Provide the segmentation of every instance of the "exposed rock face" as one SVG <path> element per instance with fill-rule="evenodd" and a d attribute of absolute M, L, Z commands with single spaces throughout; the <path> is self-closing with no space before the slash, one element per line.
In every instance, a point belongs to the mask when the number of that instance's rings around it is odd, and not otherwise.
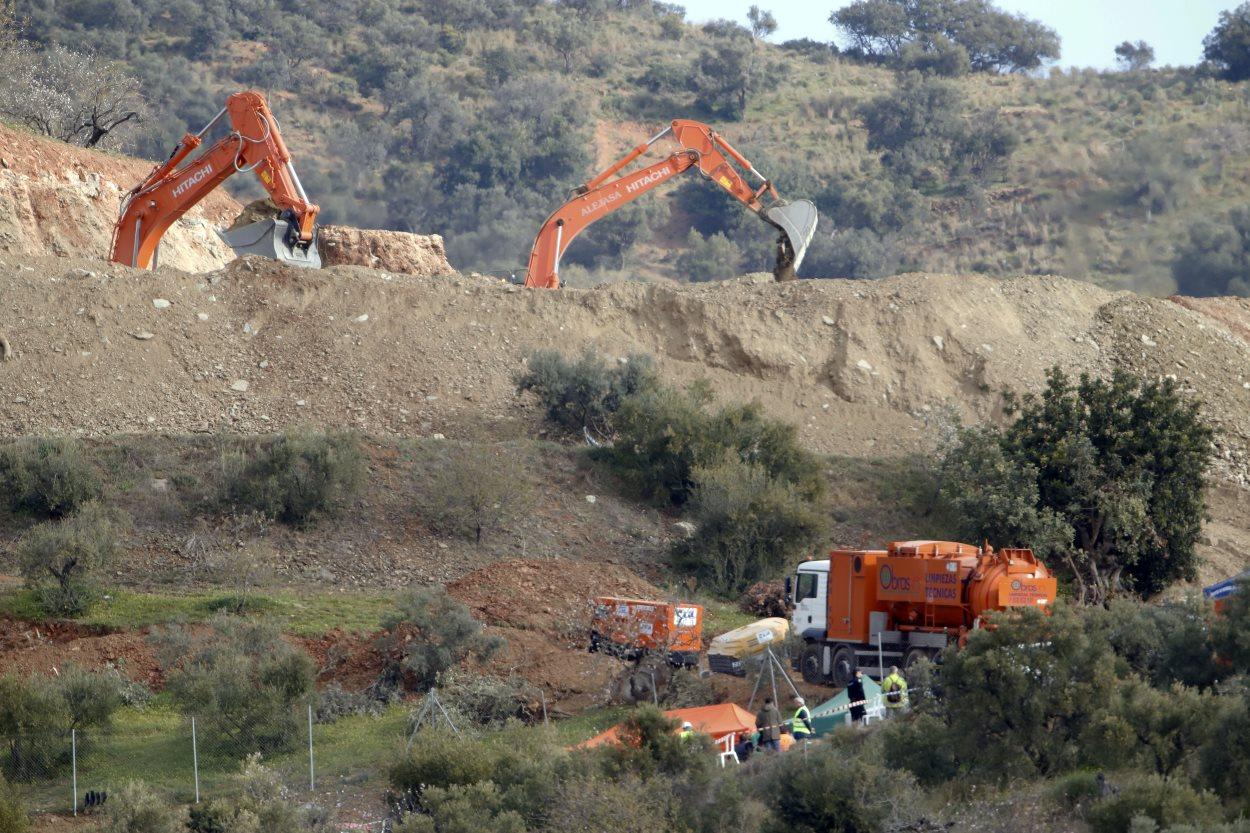
<path fill-rule="evenodd" d="M 454 270 L 447 260 L 442 236 L 436 235 L 421 235 L 395 231 L 359 229 L 345 226 L 327 225 L 319 228 L 318 245 L 324 266 L 355 265 L 421 276 L 433 276 L 451 274 Z"/>
<path fill-rule="evenodd" d="M 0 253 L 9 254 L 107 258 L 122 197 L 151 170 L 151 163 L 78 148 L 0 126 Z M 195 207 L 164 234 L 159 257 L 162 265 L 190 272 L 206 272 L 220 269 L 235 256 L 213 230 L 240 211 L 239 204 L 220 190 Z"/>

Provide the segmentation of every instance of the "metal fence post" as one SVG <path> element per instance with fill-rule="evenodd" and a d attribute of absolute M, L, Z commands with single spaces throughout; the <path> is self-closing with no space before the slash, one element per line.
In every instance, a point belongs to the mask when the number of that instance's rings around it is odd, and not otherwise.
<path fill-rule="evenodd" d="M 191 722 L 193 764 L 195 795 L 195 803 L 200 803 L 200 786 L 198 770 L 198 749 L 196 725 L 196 719 L 192 715 Z"/>
<path fill-rule="evenodd" d="M 308 706 L 308 740 L 309 762 L 310 791 L 315 791 L 315 769 L 314 758 L 313 735 L 313 712 L 311 702 Z"/>
<path fill-rule="evenodd" d="M 77 817 L 77 771 L 76 748 L 76 729 L 71 729 L 71 748 L 72 770 L 72 787 L 73 815 Z"/>
<path fill-rule="evenodd" d="M 877 638 L 878 636 L 879 671 L 879 680 L 884 680 L 883 650 L 882 639 L 882 632 L 878 631 Z"/>

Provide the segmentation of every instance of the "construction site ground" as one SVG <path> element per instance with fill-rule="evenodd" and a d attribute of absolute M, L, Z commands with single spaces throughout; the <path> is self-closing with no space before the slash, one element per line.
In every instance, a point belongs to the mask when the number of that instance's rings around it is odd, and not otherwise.
<path fill-rule="evenodd" d="M 120 196 L 151 164 L 79 151 L 0 127 L 0 438 L 55 435 L 81 437 L 107 473 L 106 499 L 133 519 L 111 583 L 146 612 L 142 621 L 107 620 L 119 599 L 103 601 L 93 623 L 44 622 L 23 603 L 12 549 L 30 521 L 5 515 L 0 527 L 0 669 L 51 675 L 67 663 L 118 670 L 159 690 L 164 681 L 146 636 L 161 621 L 206 619 L 216 594 L 266 597 L 287 620 L 287 638 L 309 650 L 321 669 L 320 681 L 361 691 L 382 669 L 376 628 L 395 593 L 411 585 L 444 584 L 508 645 L 485 665 L 492 673 L 521 675 L 544 690 L 556 715 L 572 715 L 608 703 L 629 664 L 585 649 L 588 598 L 601 594 L 685 596 L 665 562 L 677 519 L 631 497 L 573 441 L 550 432 L 537 405 L 517 393 L 514 378 L 533 350 L 598 351 L 613 361 L 648 353 L 671 384 L 707 380 L 723 402 L 758 400 L 770 414 L 798 425 L 802 442 L 826 459 L 833 543 L 856 546 L 927 536 L 926 517 L 902 498 L 908 474 L 925 468 L 953 424 L 1000 419 L 1002 390 L 1038 391 L 1049 367 L 1106 376 L 1119 369 L 1150 378 L 1174 376 L 1217 428 L 1217 455 L 1197 580 L 1211 582 L 1247 567 L 1250 539 L 1250 302 L 1234 299 L 1151 298 L 1061 278 L 912 274 L 876 281 L 806 280 L 776 285 L 766 274 L 697 285 L 618 283 L 589 290 L 531 291 L 492 278 L 447 271 L 439 242 L 346 230 L 332 240 L 353 264 L 311 271 L 229 254 L 212 229 L 232 221 L 242 207 L 224 195 L 206 202 L 166 237 L 161 268 L 148 273 L 103 260 Z M 233 442 L 298 426 L 360 433 L 370 476 L 349 510 L 307 529 L 292 529 L 214 505 L 216 460 Z M 421 481 L 455 443 L 483 446 L 514 460 L 532 500 L 480 543 L 425 527 L 413 504 Z M 709 638 L 750 618 L 724 601 L 710 607 Z M 717 677 L 722 696 L 746 704 L 751 681 Z"/>

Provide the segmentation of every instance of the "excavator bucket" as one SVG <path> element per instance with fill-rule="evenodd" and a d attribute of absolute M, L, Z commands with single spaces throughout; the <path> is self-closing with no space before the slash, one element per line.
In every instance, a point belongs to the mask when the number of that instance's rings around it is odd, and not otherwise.
<path fill-rule="evenodd" d="M 807 200 L 798 200 L 791 203 L 769 207 L 765 212 L 765 220 L 780 229 L 788 240 L 790 252 L 784 252 L 785 246 L 780 246 L 777 268 L 777 276 L 779 280 L 793 278 L 802 261 L 815 232 L 818 221 L 818 213 L 814 204 Z"/>
<path fill-rule="evenodd" d="M 280 218 L 262 220 L 227 231 L 218 231 L 219 236 L 239 255 L 256 255 L 294 265 L 315 268 L 322 267 L 315 234 L 312 241 L 305 247 L 297 242 L 298 238 L 290 221 Z"/>

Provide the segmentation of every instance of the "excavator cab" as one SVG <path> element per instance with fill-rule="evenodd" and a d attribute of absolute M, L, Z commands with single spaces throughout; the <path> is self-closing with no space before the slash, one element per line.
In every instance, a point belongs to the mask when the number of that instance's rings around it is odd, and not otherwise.
<path fill-rule="evenodd" d="M 782 232 L 778 242 L 777 261 L 773 275 L 778 281 L 794 279 L 814 235 L 818 222 L 818 212 L 814 204 L 807 200 L 798 200 L 792 203 L 781 203 L 770 206 L 759 216 Z"/>
<path fill-rule="evenodd" d="M 298 220 L 289 212 L 284 212 L 276 218 L 259 220 L 233 229 L 216 231 L 220 237 L 238 256 L 255 255 L 293 265 L 321 269 L 322 263 L 318 249 L 315 229 L 312 239 L 306 242 L 300 240 Z"/>

